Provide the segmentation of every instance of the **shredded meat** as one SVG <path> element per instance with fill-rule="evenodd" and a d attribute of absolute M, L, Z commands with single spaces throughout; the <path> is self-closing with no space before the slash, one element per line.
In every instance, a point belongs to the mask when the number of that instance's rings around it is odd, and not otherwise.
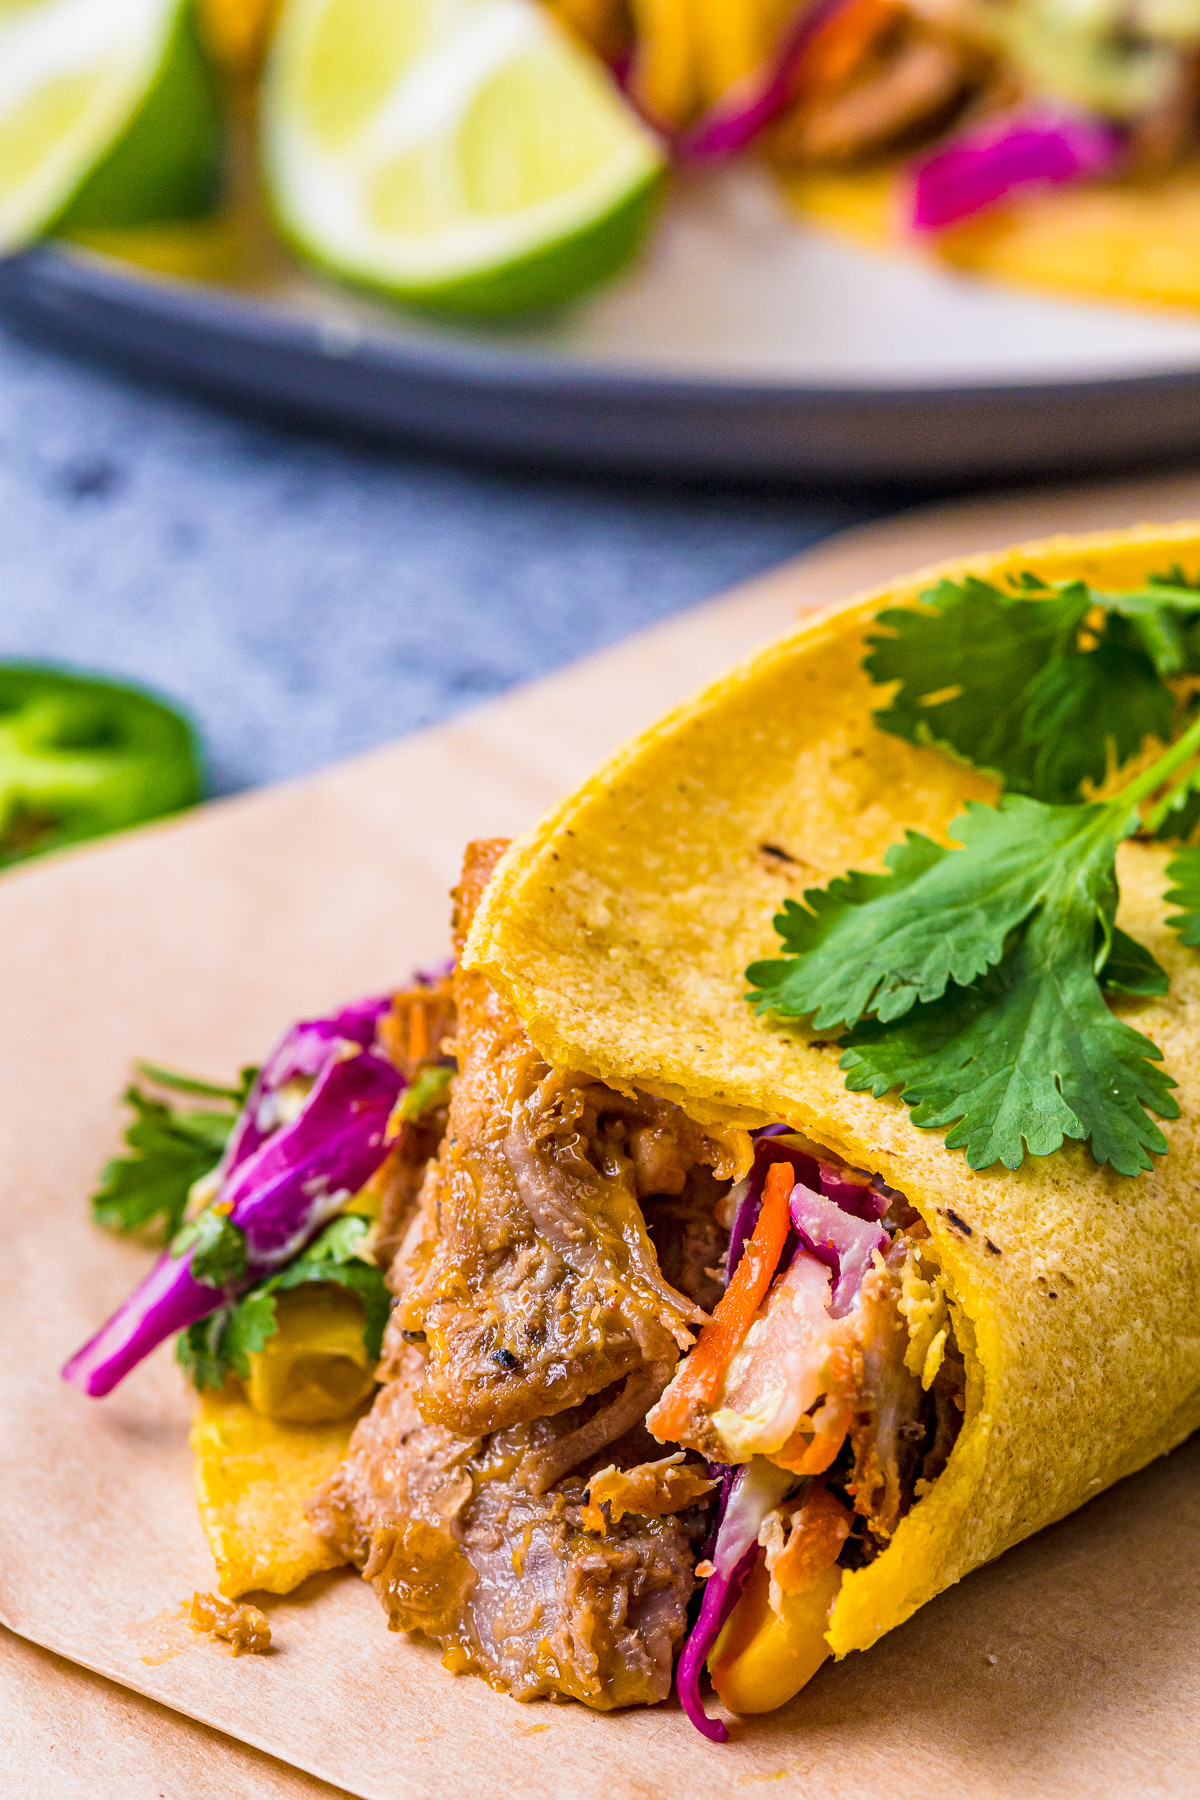
<path fill-rule="evenodd" d="M 941 1365 L 931 1387 L 926 1406 L 926 1414 L 933 1413 L 927 1444 L 921 1463 L 916 1491 L 919 1495 L 938 1478 L 945 1468 L 958 1436 L 964 1416 L 966 1379 L 964 1361 L 956 1343 L 951 1337 L 946 1344 Z"/>
<path fill-rule="evenodd" d="M 517 1015 L 483 977 L 457 967 L 453 980 L 400 993 L 381 1035 L 407 1077 L 452 1064 L 449 1106 L 423 1114 L 390 1155 L 381 1180 L 390 1287 L 396 1296 L 379 1372 L 383 1386 L 338 1469 L 308 1505 L 313 1527 L 374 1585 L 393 1628 L 422 1632 L 441 1646 L 448 1669 L 476 1673 L 519 1699 L 569 1696 L 601 1709 L 664 1699 L 683 1634 L 714 1486 L 695 1455 L 662 1454 L 647 1432 L 647 1415 L 721 1294 L 729 1188 L 750 1159 L 747 1134 L 706 1132 L 672 1103 L 546 1064 Z M 802 1258 L 775 1285 L 761 1318 L 785 1314 L 788 1326 L 749 1347 L 781 1391 L 780 1467 L 828 1479 L 821 1554 L 836 1558 L 850 1529 L 843 1491 L 867 1525 L 857 1554 L 874 1555 L 949 1456 L 963 1414 L 963 1361 L 950 1341 L 929 1395 L 905 1366 L 908 1331 L 902 1275 L 924 1224 L 897 1194 L 888 1217 L 897 1236 L 885 1260 L 865 1276 L 859 1307 L 833 1321 L 825 1266 Z M 504 844 L 471 845 L 455 903 L 455 945 L 459 958 L 472 915 Z M 798 1581 L 816 1552 L 808 1526 L 787 1552 L 778 1523 L 782 1577 Z M 720 1443 L 707 1405 L 699 1405 L 685 1435 L 691 1453 Z"/>
<path fill-rule="evenodd" d="M 628 1514 L 646 1517 L 655 1517 L 682 1511 L 715 1488 L 717 1483 L 706 1476 L 701 1463 L 684 1463 L 684 1454 L 681 1450 L 672 1456 L 622 1469 L 612 1464 L 589 1478 L 581 1519 L 587 1529 L 606 1537 L 609 1519 L 615 1524 Z M 602 1510 L 606 1504 L 609 1509 L 608 1517 Z"/>
<path fill-rule="evenodd" d="M 851 1360 L 855 1410 L 850 1428 L 855 1467 L 848 1487 L 857 1512 L 865 1518 L 874 1536 L 889 1539 L 911 1499 L 925 1431 L 920 1421 L 923 1397 L 920 1381 L 906 1369 L 904 1359 L 908 1341 L 906 1326 L 897 1303 L 899 1276 L 894 1268 L 875 1268 L 863 1280 L 861 1301 L 861 1323 Z"/>
<path fill-rule="evenodd" d="M 429 1162 L 437 1153 L 448 1121 L 448 1096 L 444 1096 L 414 1120 L 404 1120 L 384 1162 L 368 1185 L 368 1191 L 379 1200 L 380 1214 L 375 1253 L 381 1268 L 389 1267 L 417 1207 L 420 1190 Z M 455 1019 L 452 981 L 448 975 L 430 980 L 417 978 L 410 987 L 397 992 L 378 1029 L 381 1047 L 411 1085 L 425 1072 L 452 1063 L 442 1046 L 453 1038 Z"/>
<path fill-rule="evenodd" d="M 865 1546 L 869 1555 L 888 1541 L 903 1516 L 943 1472 L 962 1425 L 965 1403 L 965 1365 L 952 1334 L 946 1342 L 942 1363 L 927 1395 L 919 1379 L 906 1368 L 907 1328 L 898 1304 L 901 1268 L 909 1249 L 906 1233 L 896 1239 L 884 1268 L 876 1268 L 864 1279 L 857 1342 L 848 1361 L 846 1395 L 853 1410 L 849 1435 L 855 1461 L 846 1489 L 869 1531 Z M 910 1235 L 928 1236 L 921 1224 Z"/>
<path fill-rule="evenodd" d="M 779 160 L 810 164 L 841 164 L 853 162 L 897 145 L 916 130 L 927 130 L 946 121 L 965 99 L 978 73 L 977 62 L 963 48 L 910 16 L 902 16 L 841 83 L 808 98 L 803 98 L 774 131 L 770 149 Z"/>
<path fill-rule="evenodd" d="M 398 1365 L 370 1415 L 357 1426 L 346 1459 L 308 1507 L 314 1527 L 373 1582 L 394 1629 L 420 1630 L 443 1647 L 445 1665 L 457 1672 L 476 1672 L 519 1699 L 566 1694 L 599 1709 L 656 1702 L 666 1696 L 694 1582 L 694 1544 L 705 1528 L 700 1515 L 621 1520 L 602 1541 L 581 1522 L 587 1480 L 576 1475 L 540 1495 L 524 1484 L 523 1467 L 556 1434 L 578 1428 L 572 1412 L 482 1439 L 459 1435 L 423 1419 L 415 1401 L 425 1375 L 421 1352 L 395 1343 Z"/>
<path fill-rule="evenodd" d="M 480 975 L 456 974 L 458 1066 L 447 1134 L 421 1191 L 426 1233 L 411 1259 L 402 1310 L 405 1329 L 426 1339 L 428 1374 L 418 1402 L 426 1419 L 457 1432 L 483 1434 L 565 1410 L 629 1377 L 637 1377 L 643 1410 L 666 1382 L 703 1311 L 664 1279 L 638 1203 L 646 1181 L 682 1192 L 690 1167 L 703 1162 L 717 1174 L 732 1174 L 732 1152 L 667 1101 L 622 1095 L 597 1080 L 549 1068 L 533 1047 L 518 1016 Z M 461 948 L 472 911 L 504 845 L 495 842 L 471 846 L 455 912 L 456 947 Z"/>
<path fill-rule="evenodd" d="M 188 1611 L 193 1627 L 229 1644 L 231 1654 L 267 1654 L 271 1648 L 271 1632 L 269 1622 L 260 1609 L 250 1604 L 231 1602 L 209 1592 L 195 1591 Z"/>
<path fill-rule="evenodd" d="M 720 1223 L 716 1210 L 726 1191 L 706 1166 L 693 1167 L 682 1189 L 650 1188 L 643 1208 L 649 1235 L 656 1250 L 663 1277 L 677 1290 L 710 1314 L 724 1291 L 718 1274 L 728 1247 L 728 1232 Z"/>

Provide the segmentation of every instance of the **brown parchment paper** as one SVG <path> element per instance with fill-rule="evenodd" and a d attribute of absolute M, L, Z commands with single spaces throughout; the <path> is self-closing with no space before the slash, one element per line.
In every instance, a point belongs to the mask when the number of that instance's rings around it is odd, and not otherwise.
<path fill-rule="evenodd" d="M 278 1649 L 268 1658 L 236 1658 L 172 1622 L 180 1601 L 213 1576 L 192 1500 L 187 1397 L 165 1347 L 105 1402 L 90 1402 L 60 1384 L 56 1368 L 143 1272 L 148 1254 L 89 1228 L 83 1204 L 98 1165 L 117 1143 L 119 1090 L 136 1055 L 220 1075 L 261 1054 L 290 1019 L 384 985 L 444 951 L 448 890 L 467 836 L 516 831 L 624 736 L 792 619 L 794 612 L 933 559 L 1062 529 L 1115 526 L 1198 511 L 1200 476 L 1125 487 L 1042 494 L 912 516 L 838 540 L 801 563 L 470 716 L 307 781 L 242 799 L 6 877 L 0 885 L 0 1198 L 5 1301 L 0 1316 L 0 1618 L 31 1642 L 366 1800 L 452 1800 L 490 1793 L 564 1800 L 683 1800 L 770 1783 L 783 1795 L 832 1797 L 1186 1795 L 1200 1787 L 1200 1443 L 1192 1443 L 942 1597 L 866 1655 L 826 1668 L 787 1710 L 737 1727 L 733 1744 L 714 1749 L 692 1732 L 676 1705 L 610 1718 L 573 1706 L 518 1706 L 475 1680 L 446 1676 L 433 1649 L 388 1633 L 373 1594 L 350 1572 L 314 1578 L 297 1596 L 266 1601 Z M 21 1675 L 19 1706 L 43 1705 L 119 1758 L 123 1728 L 104 1688 L 48 1662 Z M 0 1734 L 16 1792 L 63 1794 L 41 1732 Z M 318 1792 L 260 1758 L 231 1793 Z M 154 1715 L 164 1774 L 197 1750 L 194 1729 Z"/>
<path fill-rule="evenodd" d="M 0 1766 L 5 1794 L 25 1800 L 337 1800 L 346 1793 L 89 1671 L 0 1628 Z"/>

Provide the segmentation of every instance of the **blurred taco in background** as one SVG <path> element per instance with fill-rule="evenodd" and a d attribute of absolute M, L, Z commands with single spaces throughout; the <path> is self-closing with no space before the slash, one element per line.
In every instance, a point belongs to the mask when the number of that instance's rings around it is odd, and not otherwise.
<path fill-rule="evenodd" d="M 134 1229 L 165 1213 L 172 1245 L 141 1287 L 63 1372 L 97 1396 L 170 1334 L 199 1395 L 195 1444 L 201 1512 L 226 1596 L 291 1590 L 312 1571 L 351 1562 L 375 1588 L 391 1626 L 433 1639 L 453 1673 L 473 1672 L 518 1699 L 573 1698 L 599 1710 L 678 1697 L 699 1731 L 725 1738 L 701 1691 L 705 1671 L 731 1713 L 780 1707 L 831 1657 L 866 1648 L 951 1583 L 1177 1443 L 1200 1423 L 1200 1349 L 1190 1323 L 1200 1258 L 1195 1182 L 1200 918 L 1200 527 L 1037 544 L 928 571 L 801 626 L 632 742 L 522 840 L 470 845 L 454 907 L 454 969 L 290 1030 L 263 1066 L 227 1090 L 148 1068 L 145 1078 L 222 1104 L 186 1114 L 137 1090 L 139 1120 L 96 1201 L 98 1219 Z"/>
<path fill-rule="evenodd" d="M 951 264 L 1004 279 L 1081 295 L 1197 306 L 1200 295 L 1200 10 L 1167 0 L 1076 5 L 1067 0 L 804 0 L 628 0 L 554 0 L 554 9 L 621 69 L 627 92 L 668 134 L 679 160 L 706 163 L 753 145 L 775 167 L 804 215 L 874 246 L 923 244 Z"/>

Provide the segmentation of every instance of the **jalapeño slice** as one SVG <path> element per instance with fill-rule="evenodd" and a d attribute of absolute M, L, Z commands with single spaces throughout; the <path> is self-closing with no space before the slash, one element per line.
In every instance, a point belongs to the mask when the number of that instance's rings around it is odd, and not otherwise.
<path fill-rule="evenodd" d="M 176 811 L 200 799 L 203 783 L 199 745 L 191 724 L 172 708 L 138 688 L 31 664 L 0 663 L 0 867 Z"/>

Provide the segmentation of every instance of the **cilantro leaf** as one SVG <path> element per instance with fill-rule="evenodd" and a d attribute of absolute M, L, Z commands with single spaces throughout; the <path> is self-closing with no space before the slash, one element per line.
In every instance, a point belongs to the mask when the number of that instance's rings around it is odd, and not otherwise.
<path fill-rule="evenodd" d="M 1075 651 L 1052 658 L 1028 685 L 1020 735 L 1020 758 L 1029 772 L 1028 791 L 1042 800 L 1063 805 L 1077 798 L 1085 778 L 1099 785 L 1108 773 L 1110 743 L 1118 766 L 1137 753 L 1148 735 L 1165 743 L 1170 737 L 1175 707 L 1173 694 L 1160 680 L 1149 657 L 1135 645 L 1123 621 L 1114 621 L 1102 642 L 1089 652 Z"/>
<path fill-rule="evenodd" d="M 232 1372 L 247 1380 L 250 1374 L 249 1355 L 260 1351 L 277 1329 L 274 1300 L 260 1290 L 254 1290 L 237 1303 L 228 1303 L 178 1335 L 175 1352 L 176 1360 L 185 1370 L 197 1391 L 224 1388 Z"/>
<path fill-rule="evenodd" d="M 1185 849 L 1167 866 L 1167 875 L 1175 884 L 1165 895 L 1166 903 L 1180 906 L 1182 911 L 1167 919 L 1168 925 L 1179 934 L 1181 943 L 1191 947 L 1200 946 L 1200 848 L 1190 847 Z"/>
<path fill-rule="evenodd" d="M 244 1232 L 226 1215 L 207 1208 L 182 1227 L 172 1240 L 170 1250 L 172 1257 L 180 1257 L 191 1250 L 190 1272 L 197 1281 L 218 1288 L 224 1288 L 244 1278 L 247 1272 L 246 1240 Z"/>
<path fill-rule="evenodd" d="M 1146 997 L 1163 997 L 1169 992 L 1169 977 L 1150 951 L 1118 927 L 1113 926 L 1108 952 L 1100 972 L 1101 990 Z M 1102 941 L 1096 948 L 1102 950 Z"/>
<path fill-rule="evenodd" d="M 99 1225 L 121 1232 L 144 1230 L 161 1221 L 163 1235 L 169 1237 L 180 1227 L 192 1184 L 210 1171 L 219 1160 L 237 1116 L 231 1112 L 180 1110 L 147 1095 L 139 1086 L 129 1086 L 123 1097 L 133 1109 L 137 1117 L 124 1133 L 124 1141 L 133 1154 L 110 1160 L 104 1167 L 91 1202 L 93 1220 Z"/>
<path fill-rule="evenodd" d="M 274 1301 L 269 1292 L 259 1288 L 251 1291 L 229 1310 L 227 1323 L 221 1337 L 221 1353 L 236 1373 L 244 1379 L 250 1376 L 249 1356 L 260 1351 L 278 1329 Z"/>
<path fill-rule="evenodd" d="M 1083 781 L 1103 782 L 1112 754 L 1120 764 L 1138 751 L 1146 736 L 1169 740 L 1176 702 L 1166 678 L 1200 668 L 1200 594 L 1175 570 L 1137 590 L 1101 592 L 1077 581 L 1050 587 L 1029 571 L 1015 580 L 1012 594 L 972 576 L 960 583 L 944 581 L 921 596 L 922 608 L 887 610 L 875 622 L 887 635 L 872 635 L 864 666 L 877 683 L 899 683 L 890 705 L 874 715 L 879 728 L 995 773 L 1007 788 L 1056 804 L 1078 799 Z"/>
<path fill-rule="evenodd" d="M 369 1225 L 361 1215 L 345 1214 L 335 1218 L 307 1248 L 281 1271 L 255 1285 L 240 1299 L 227 1305 L 178 1336 L 175 1356 L 198 1389 L 223 1387 L 232 1371 L 246 1380 L 250 1373 L 249 1356 L 260 1351 L 278 1329 L 275 1294 L 306 1284 L 336 1283 L 355 1293 L 363 1307 L 363 1345 L 372 1362 L 379 1358 L 392 1302 L 381 1270 L 364 1254 Z"/>
<path fill-rule="evenodd" d="M 200 1392 L 210 1389 L 218 1390 L 225 1386 L 230 1365 L 222 1350 L 222 1340 L 228 1324 L 229 1307 L 223 1307 L 206 1317 L 195 1322 L 176 1338 L 175 1359 L 186 1372 L 194 1387 Z"/>
<path fill-rule="evenodd" d="M 928 1128 L 952 1127 L 945 1139 L 948 1149 L 964 1148 L 970 1167 L 981 1171 L 997 1162 L 1018 1169 L 1025 1153 L 1044 1157 L 1060 1148 L 1065 1137 L 1090 1140 L 1094 1160 L 1130 1177 L 1152 1166 L 1151 1153 L 1165 1153 L 1168 1142 L 1148 1114 L 1177 1118 L 1180 1109 L 1170 1093 L 1174 1080 L 1153 1065 L 1162 1053 L 1150 1040 L 1108 1011 L 1086 954 L 1063 955 L 1064 941 L 1090 922 L 1091 902 L 1082 896 L 1065 909 L 1039 913 L 1000 968 L 972 989 L 953 989 L 941 1002 L 915 1011 L 897 1027 L 865 1022 L 849 1035 L 841 1064 L 848 1088 L 882 1094 L 899 1087 L 917 1125 Z"/>
<path fill-rule="evenodd" d="M 1161 1058 L 1156 1046 L 1108 1011 L 1099 982 L 1142 994 L 1164 992 L 1165 976 L 1151 955 L 1116 928 L 1115 849 L 1137 818 L 1129 799 L 1057 808 L 1017 795 L 1005 795 L 994 808 L 974 803 L 950 829 L 963 848 L 949 851 L 913 834 L 890 852 L 888 876 L 852 875 L 806 894 L 807 912 L 792 901 L 775 920 L 788 954 L 748 969 L 756 1009 L 812 1019 L 814 1027 L 851 1026 L 842 1063 L 849 1087 L 881 1095 L 898 1086 L 918 1125 L 949 1127 L 948 1148 L 965 1148 L 971 1167 L 1019 1166 L 1025 1153 L 1048 1155 L 1068 1137 L 1090 1140 L 1096 1160 L 1135 1175 L 1167 1142 L 1148 1115 L 1177 1116 L 1170 1078 L 1150 1065 Z"/>
<path fill-rule="evenodd" d="M 853 874 L 804 895 L 808 911 L 789 900 L 775 920 L 787 957 L 753 964 L 747 971 L 757 1011 L 769 1009 L 783 1016 L 811 1016 L 815 1029 L 852 1024 L 869 1011 L 883 1024 L 900 1017 L 916 1003 L 938 1000 L 950 982 L 965 987 L 1001 961 L 1012 933 L 1038 908 L 1054 902 L 1076 878 L 1092 882 L 1094 911 L 1108 942 L 1116 900 L 1111 864 L 1121 827 L 1114 828 L 1111 806 L 1049 807 L 1020 795 L 1004 795 L 995 808 L 974 802 L 949 828 L 963 849 L 952 852 L 912 832 L 886 855 L 890 876 Z"/>
<path fill-rule="evenodd" d="M 363 1255 L 364 1241 L 370 1228 L 367 1221 L 358 1215 L 346 1214 L 334 1220 L 302 1255 L 265 1285 L 269 1291 L 283 1291 L 310 1282 L 335 1282 L 357 1293 L 364 1310 L 364 1344 L 371 1361 L 378 1360 L 391 1306 L 391 1299 L 381 1270 Z"/>
<path fill-rule="evenodd" d="M 1151 576 L 1144 589 L 1107 592 L 1094 591 L 1092 597 L 1105 611 L 1128 620 L 1141 645 L 1160 675 L 1166 677 L 1182 673 L 1196 666 L 1196 627 L 1200 617 L 1200 594 L 1184 581 L 1173 582 L 1162 576 Z"/>
<path fill-rule="evenodd" d="M 923 609 L 888 609 L 874 621 L 887 635 L 871 635 L 864 667 L 876 683 L 900 682 L 889 706 L 873 715 L 880 729 L 918 744 L 939 748 L 980 768 L 996 771 L 1012 789 L 1031 791 L 1037 750 L 1020 739 L 1030 683 L 1075 640 L 1090 605 L 1077 593 L 1032 599 L 1007 595 L 989 583 L 968 576 L 961 584 L 944 580 L 921 596 Z"/>

